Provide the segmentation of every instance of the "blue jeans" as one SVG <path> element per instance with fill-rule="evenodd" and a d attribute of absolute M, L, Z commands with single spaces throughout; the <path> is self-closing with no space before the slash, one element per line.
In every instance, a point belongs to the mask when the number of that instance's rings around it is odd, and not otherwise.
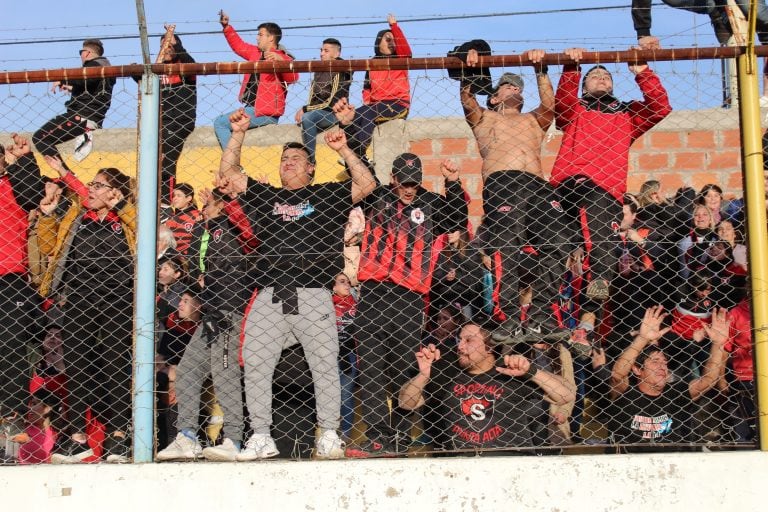
<path fill-rule="evenodd" d="M 354 396 L 355 386 L 355 382 L 357 375 L 357 356 L 353 353 L 348 355 L 350 365 L 347 371 L 340 371 L 341 405 L 340 411 L 341 415 L 340 431 L 349 439 L 354 424 L 355 402 Z"/>
<path fill-rule="evenodd" d="M 302 136 L 302 141 L 307 150 L 312 161 L 315 161 L 316 145 L 316 140 L 318 132 L 325 130 L 336 124 L 337 120 L 335 114 L 329 110 L 312 110 L 304 113 L 301 120 Z"/>
<path fill-rule="evenodd" d="M 231 136 L 231 128 L 229 118 L 232 112 L 218 116 L 214 121 L 214 131 L 221 148 L 224 149 L 227 145 Z M 249 130 L 263 126 L 278 123 L 279 116 L 256 116 L 254 110 L 254 106 L 248 106 L 243 109 L 251 118 Z"/>

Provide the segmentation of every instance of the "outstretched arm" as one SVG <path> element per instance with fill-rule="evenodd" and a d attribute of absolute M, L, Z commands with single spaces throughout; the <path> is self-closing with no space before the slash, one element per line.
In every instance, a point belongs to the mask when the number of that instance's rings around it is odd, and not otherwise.
<path fill-rule="evenodd" d="M 712 315 L 710 325 L 703 325 L 706 333 L 711 342 L 710 356 L 706 363 L 701 377 L 690 382 L 689 387 L 689 393 L 693 401 L 697 400 L 717 383 L 720 378 L 722 369 L 727 359 L 727 354 L 724 349 L 724 345 L 728 341 L 728 337 L 730 329 L 730 321 L 727 316 L 727 310 L 721 308 L 715 310 Z"/>
<path fill-rule="evenodd" d="M 475 96 L 471 90 L 471 84 L 466 82 L 461 82 L 460 97 L 466 120 L 470 127 L 473 128 L 481 121 L 484 109 L 480 105 Z M 467 51 L 466 62 L 467 66 L 471 68 L 477 66 L 479 62 L 479 52 L 473 48 Z"/>
<path fill-rule="evenodd" d="M 219 176 L 225 176 L 234 170 L 239 172 L 241 167 L 240 165 L 242 146 L 244 142 L 245 135 L 250 123 L 250 116 L 241 108 L 233 113 L 230 117 L 230 123 L 232 130 L 232 135 L 227 146 L 225 147 L 221 158 L 219 170 Z"/>
<path fill-rule="evenodd" d="M 348 167 L 352 182 L 351 195 L 352 193 L 352 203 L 355 204 L 369 195 L 376 187 L 376 181 L 368 166 L 351 150 L 347 144 L 346 134 L 343 130 L 326 131 L 325 140 L 328 146 L 336 151 L 345 161 Z"/>
<path fill-rule="evenodd" d="M 532 113 L 536 118 L 539 125 L 545 132 L 548 129 L 554 120 L 555 110 L 555 96 L 553 87 L 548 75 L 548 69 L 547 65 L 541 62 L 545 54 L 545 50 L 529 50 L 526 55 L 534 64 L 536 71 L 536 75 L 537 85 L 541 103 Z"/>

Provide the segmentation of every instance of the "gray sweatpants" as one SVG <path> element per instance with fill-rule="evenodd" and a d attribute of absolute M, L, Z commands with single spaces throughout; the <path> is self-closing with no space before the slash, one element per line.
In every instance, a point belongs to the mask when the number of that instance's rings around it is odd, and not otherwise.
<path fill-rule="evenodd" d="M 282 313 L 282 303 L 272 304 L 273 288 L 267 288 L 259 291 L 246 315 L 243 350 L 245 394 L 251 423 L 254 433 L 269 435 L 272 422 L 272 383 L 273 375 L 283 349 L 298 342 L 302 345 L 313 379 L 316 401 L 318 425 L 322 429 L 338 430 L 340 422 L 340 387 L 338 365 L 338 337 L 335 312 L 330 291 L 323 288 L 297 288 L 299 315 L 286 315 Z"/>
<path fill-rule="evenodd" d="M 238 350 L 243 316 L 236 312 L 232 317 L 232 330 L 220 333 L 215 342 L 209 346 L 204 336 L 202 326 L 198 327 L 186 348 L 177 369 L 176 387 L 178 410 L 177 427 L 179 431 L 186 428 L 197 432 L 202 386 L 207 376 L 211 375 L 216 398 L 224 413 L 223 434 L 235 442 L 241 442 L 243 434 L 243 410 L 241 380 L 241 370 L 238 363 Z M 224 363 L 225 351 L 228 359 L 226 367 Z"/>

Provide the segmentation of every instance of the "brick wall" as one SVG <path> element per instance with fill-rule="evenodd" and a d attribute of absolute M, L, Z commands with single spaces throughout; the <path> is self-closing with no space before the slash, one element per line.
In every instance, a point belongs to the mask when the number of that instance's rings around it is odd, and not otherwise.
<path fill-rule="evenodd" d="M 635 141 L 631 149 L 629 163 L 628 190 L 637 192 L 644 181 L 653 179 L 662 182 L 663 194 L 672 195 L 680 186 L 689 186 L 698 190 L 706 183 L 715 183 L 722 187 L 727 198 L 742 196 L 742 180 L 739 130 L 737 112 L 719 109 L 693 112 L 674 112 L 658 126 Z M 443 184 L 438 165 L 443 158 L 453 158 L 461 162 L 464 186 L 473 199 L 470 214 L 475 225 L 482 214 L 481 190 L 482 182 L 480 177 L 481 159 L 470 131 L 460 119 L 409 121 L 409 150 L 421 156 L 425 167 L 425 181 L 429 189 L 440 190 Z M 548 135 L 542 151 L 542 157 L 545 173 L 549 173 L 560 145 L 561 134 L 553 129 Z M 441 137 L 434 128 L 426 123 L 439 123 L 446 133 Z"/>

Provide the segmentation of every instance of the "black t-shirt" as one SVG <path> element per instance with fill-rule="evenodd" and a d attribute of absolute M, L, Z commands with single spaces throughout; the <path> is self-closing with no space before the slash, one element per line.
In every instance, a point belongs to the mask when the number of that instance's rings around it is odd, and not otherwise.
<path fill-rule="evenodd" d="M 609 408 L 609 427 L 616 443 L 636 444 L 675 443 L 688 442 L 690 435 L 690 407 L 692 403 L 688 382 L 677 381 L 665 387 L 661 395 L 653 397 L 639 391 L 636 385 L 631 385 L 627 391 L 614 400 Z"/>
<path fill-rule="evenodd" d="M 249 178 L 248 189 L 242 202 L 254 226 L 260 243 L 258 249 L 258 267 L 262 275 L 259 285 L 264 287 L 273 286 L 276 281 L 288 274 L 296 286 L 316 288 L 329 286 L 335 275 L 343 269 L 343 232 L 351 207 L 351 181 L 313 185 L 296 190 L 290 190 L 264 185 Z"/>
<path fill-rule="evenodd" d="M 432 376 L 424 391 L 426 409 L 425 416 L 439 422 L 438 431 L 442 432 L 442 445 L 449 449 L 464 449 L 522 447 L 534 446 L 540 433 L 543 408 L 543 392 L 526 378 L 514 378 L 499 373 L 494 369 L 483 374 L 471 375 L 456 365 L 439 361 L 433 365 Z"/>

